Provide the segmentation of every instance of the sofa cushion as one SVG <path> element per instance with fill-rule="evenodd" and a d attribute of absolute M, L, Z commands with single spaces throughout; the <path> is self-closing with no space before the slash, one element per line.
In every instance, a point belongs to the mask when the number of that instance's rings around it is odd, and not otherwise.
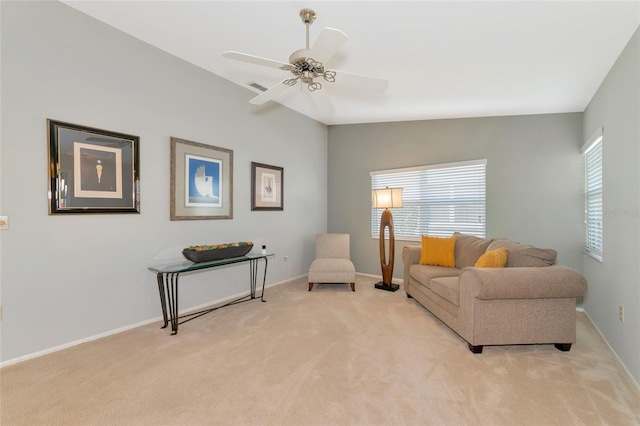
<path fill-rule="evenodd" d="M 474 266 L 480 268 L 503 268 L 507 262 L 508 254 L 507 250 L 502 247 L 494 250 L 488 251 L 483 254 L 478 260 Z"/>
<path fill-rule="evenodd" d="M 458 277 L 461 271 L 460 269 L 455 268 L 438 266 L 420 265 L 412 264 L 409 269 L 409 276 L 423 285 L 428 288 L 430 288 L 430 281 L 433 279 L 443 277 Z"/>
<path fill-rule="evenodd" d="M 435 293 L 449 302 L 456 306 L 459 306 L 459 277 L 442 277 L 440 278 L 432 279 L 430 285 L 430 289 Z"/>
<path fill-rule="evenodd" d="M 456 239 L 453 237 L 435 237 L 423 235 L 422 240 L 421 255 L 419 264 L 424 265 L 430 265 L 450 267 L 455 267 L 455 249 Z"/>
<path fill-rule="evenodd" d="M 461 269 L 468 267 L 473 267 L 480 257 L 487 249 L 493 240 L 494 239 L 483 239 L 479 237 L 464 234 L 456 232 L 452 235 L 456 239 L 455 248 L 455 264 L 456 268 Z"/>
<path fill-rule="evenodd" d="M 521 244 L 504 238 L 498 238 L 491 243 L 487 249 L 489 251 L 502 247 L 507 249 L 508 253 L 506 267 L 538 267 L 549 266 L 555 264 L 557 255 L 556 251 L 552 249 L 547 249 L 537 248 L 533 246 Z"/>

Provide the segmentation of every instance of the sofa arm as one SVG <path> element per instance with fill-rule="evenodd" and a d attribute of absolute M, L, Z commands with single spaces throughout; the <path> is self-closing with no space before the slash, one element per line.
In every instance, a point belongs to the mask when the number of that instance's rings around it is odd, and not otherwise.
<path fill-rule="evenodd" d="M 404 246 L 402 253 L 402 260 L 405 265 L 418 264 L 420 259 L 421 253 L 421 246 Z"/>
<path fill-rule="evenodd" d="M 517 267 L 495 268 L 481 268 L 469 267 L 462 270 L 460 277 L 460 292 L 471 292 L 470 296 L 480 299 L 533 299 L 556 298 L 573 298 L 582 296 L 587 290 L 587 281 L 583 275 L 568 267 L 558 264 L 546 267 Z"/>
<path fill-rule="evenodd" d="M 402 251 L 403 269 L 403 280 L 405 287 L 405 291 L 408 287 L 409 277 L 409 269 L 412 264 L 418 264 L 420 259 L 421 253 L 421 246 L 404 246 Z"/>

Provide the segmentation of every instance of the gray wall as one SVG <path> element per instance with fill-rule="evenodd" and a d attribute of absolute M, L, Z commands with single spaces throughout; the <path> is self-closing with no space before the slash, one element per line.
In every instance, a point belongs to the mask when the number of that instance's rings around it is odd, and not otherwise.
<path fill-rule="evenodd" d="M 328 229 L 332 232 L 347 232 L 351 234 L 353 259 L 358 272 L 380 275 L 379 240 L 371 237 L 371 190 L 370 171 L 487 158 L 487 237 L 505 237 L 524 243 L 558 250 L 558 262 L 582 271 L 583 199 L 583 162 L 579 144 L 582 139 L 582 113 L 443 120 L 337 126 L 329 127 L 329 196 Z M 401 250 L 406 243 L 396 240 L 394 277 L 402 279 Z"/>
<path fill-rule="evenodd" d="M 278 254 L 269 264 L 267 284 L 282 282 L 306 273 L 313 256 L 315 233 L 326 231 L 327 167 L 327 127 L 284 108 L 253 109 L 248 102 L 253 93 L 148 45 L 57 2 L 2 2 L 1 7 L 2 89 L 1 214 L 10 216 L 10 230 L 0 231 L 1 295 L 3 318 L 0 324 L 2 361 L 10 361 L 154 319 L 161 315 L 155 276 L 146 267 L 160 259 L 181 258 L 180 248 L 194 244 L 252 240 Z M 140 136 L 141 176 L 141 214 L 49 216 L 47 208 L 47 118 L 55 119 Z M 234 150 L 234 216 L 232 220 L 169 221 L 169 140 L 173 136 Z M 180 307 L 185 308 L 247 292 L 249 275 L 247 265 L 181 276 Z M 285 189 L 284 212 L 251 212 L 250 207 L 250 161 L 284 167 Z"/>
<path fill-rule="evenodd" d="M 640 28 L 633 36 L 584 112 L 584 140 L 588 139 L 599 127 L 604 127 L 603 152 L 603 209 L 611 214 L 603 216 L 603 262 L 599 262 L 584 254 L 584 272 L 589 282 L 589 290 L 584 299 L 584 308 L 636 380 L 640 382 L 640 260 Z M 618 320 L 618 307 L 623 305 L 625 313 L 624 324 Z"/>

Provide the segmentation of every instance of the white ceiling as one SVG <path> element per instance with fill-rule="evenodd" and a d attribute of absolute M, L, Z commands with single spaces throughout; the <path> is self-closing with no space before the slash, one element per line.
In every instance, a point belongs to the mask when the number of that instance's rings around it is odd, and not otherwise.
<path fill-rule="evenodd" d="M 278 103 L 329 125 L 356 123 L 583 111 L 624 47 L 640 24 L 640 1 L 297 1 L 88 1 L 64 0 L 66 4 L 161 49 L 255 92 L 246 84 L 253 81 L 269 88 L 288 76 L 287 72 L 223 58 L 221 53 L 232 50 L 286 62 L 292 52 L 306 47 L 305 27 L 299 16 L 300 9 L 311 7 L 318 15 L 310 30 L 311 46 L 323 27 L 337 28 L 350 38 L 325 67 L 388 79 L 390 88 L 383 94 L 366 93 L 328 83 L 323 86 L 329 92 L 336 112 L 330 115 L 319 115 L 305 90 L 289 89 L 277 99 Z M 248 100 L 255 95 L 247 92 L 247 109 L 269 107 L 249 105 Z"/>

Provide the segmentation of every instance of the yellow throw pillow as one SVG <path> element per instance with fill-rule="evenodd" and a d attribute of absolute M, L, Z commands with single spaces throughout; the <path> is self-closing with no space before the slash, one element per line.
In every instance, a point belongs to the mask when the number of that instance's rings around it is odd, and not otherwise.
<path fill-rule="evenodd" d="M 432 237 L 423 235 L 422 239 L 421 256 L 418 264 L 425 265 L 432 265 L 450 267 L 455 267 L 455 237 Z"/>
<path fill-rule="evenodd" d="M 504 268 L 507 260 L 508 253 L 507 249 L 503 248 L 497 248 L 497 249 L 490 251 L 484 253 L 478 260 L 475 265 L 475 267 L 480 268 Z"/>

